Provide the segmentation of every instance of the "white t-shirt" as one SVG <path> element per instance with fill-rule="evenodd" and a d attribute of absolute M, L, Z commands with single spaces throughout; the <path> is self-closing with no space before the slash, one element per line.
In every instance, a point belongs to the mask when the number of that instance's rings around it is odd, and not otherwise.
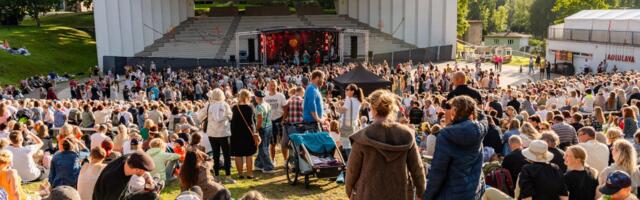
<path fill-rule="evenodd" d="M 6 149 L 10 151 L 13 154 L 12 167 L 18 171 L 18 173 L 24 182 L 30 182 L 35 180 L 41 175 L 41 171 L 38 168 L 32 156 L 40 149 L 37 145 L 30 145 L 17 148 L 9 145 Z"/>
<path fill-rule="evenodd" d="M 359 113 L 361 106 L 361 102 L 357 99 L 353 97 L 347 97 L 344 102 L 344 107 L 346 108 L 346 112 L 342 115 L 341 123 L 344 125 L 350 126 L 349 121 L 354 127 L 358 124 L 357 121 L 359 118 Z"/>
<path fill-rule="evenodd" d="M 103 141 L 109 139 L 109 137 L 103 134 L 97 133 L 95 133 L 90 136 L 90 145 L 91 149 L 97 146 L 100 146 Z"/>
<path fill-rule="evenodd" d="M 270 105 L 272 110 L 270 120 L 274 120 L 278 119 L 282 117 L 284 113 L 283 106 L 287 104 L 286 98 L 283 93 L 277 92 L 276 91 L 275 95 L 268 95 L 264 97 L 264 101 Z M 269 91 L 265 93 L 269 94 Z"/>
<path fill-rule="evenodd" d="M 584 103 L 584 105 L 582 107 L 585 112 L 592 112 L 593 110 L 594 99 L 592 95 L 588 95 L 590 96 L 586 96 L 582 99 L 582 103 Z"/>

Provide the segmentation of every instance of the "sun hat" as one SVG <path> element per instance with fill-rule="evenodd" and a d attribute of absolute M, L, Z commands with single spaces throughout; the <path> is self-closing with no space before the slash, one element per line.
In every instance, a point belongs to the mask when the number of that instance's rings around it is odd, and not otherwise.
<path fill-rule="evenodd" d="M 531 161 L 536 162 L 543 162 L 547 163 L 551 161 L 553 159 L 554 155 L 548 151 L 548 146 L 546 142 L 541 140 L 533 140 L 529 145 L 529 147 L 523 150 L 522 153 L 525 158 Z"/>
<path fill-rule="evenodd" d="M 620 190 L 624 188 L 630 187 L 632 182 L 630 177 L 627 173 L 623 171 L 618 170 L 613 172 L 607 176 L 606 184 L 598 189 L 603 194 L 608 195 L 612 195 L 616 193 Z"/>

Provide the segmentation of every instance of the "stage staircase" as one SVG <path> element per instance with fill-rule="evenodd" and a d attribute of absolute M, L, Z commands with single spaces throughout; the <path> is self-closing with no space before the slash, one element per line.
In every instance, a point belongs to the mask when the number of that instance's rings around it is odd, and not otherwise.
<path fill-rule="evenodd" d="M 227 52 L 231 42 L 235 42 L 235 34 L 239 24 L 240 20 L 240 16 L 235 16 L 229 28 L 226 33 L 220 48 L 219 49 L 217 53 L 215 58 L 218 59 L 228 59 L 225 56 Z"/>

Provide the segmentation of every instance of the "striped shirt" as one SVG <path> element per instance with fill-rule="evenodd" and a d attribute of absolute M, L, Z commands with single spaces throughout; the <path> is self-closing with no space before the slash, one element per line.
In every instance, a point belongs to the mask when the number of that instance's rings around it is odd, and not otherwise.
<path fill-rule="evenodd" d="M 302 114 L 303 116 L 303 100 L 301 97 L 297 96 L 292 96 L 287 102 L 288 116 L 286 122 L 289 123 L 302 123 L 303 121 Z"/>
<path fill-rule="evenodd" d="M 576 130 L 570 125 L 566 123 L 562 122 L 563 123 L 558 123 L 553 125 L 551 128 L 558 136 L 559 138 L 560 144 L 567 143 L 573 144 L 577 144 L 578 143 Z"/>

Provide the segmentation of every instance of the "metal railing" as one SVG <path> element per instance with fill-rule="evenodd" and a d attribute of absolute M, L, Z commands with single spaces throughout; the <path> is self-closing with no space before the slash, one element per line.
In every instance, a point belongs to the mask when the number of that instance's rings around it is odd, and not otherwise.
<path fill-rule="evenodd" d="M 551 28 L 549 28 L 548 33 L 549 36 L 548 39 L 553 40 L 566 40 L 577 41 L 594 42 L 615 44 L 626 45 L 635 45 L 640 46 L 640 32 L 624 31 L 593 30 L 579 29 L 552 28 Z"/>

